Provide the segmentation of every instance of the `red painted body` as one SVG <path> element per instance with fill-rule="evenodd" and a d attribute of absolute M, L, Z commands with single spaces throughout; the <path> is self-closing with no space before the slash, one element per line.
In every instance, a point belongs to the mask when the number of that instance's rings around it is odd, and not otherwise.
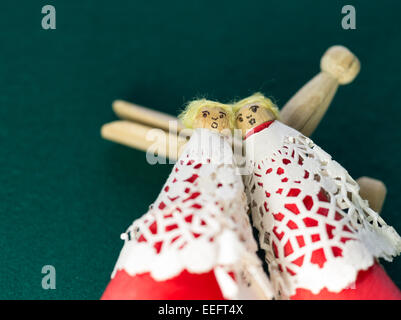
<path fill-rule="evenodd" d="M 213 271 L 205 273 L 197 274 L 190 273 L 185 270 L 175 277 L 164 281 L 157 281 L 153 279 L 149 273 L 145 273 L 133 276 L 131 276 L 123 270 L 119 270 L 110 282 L 107 287 L 101 299 L 104 300 L 224 300 L 223 296 Z"/>
<path fill-rule="evenodd" d="M 303 289 L 298 289 L 295 295 L 291 297 L 291 300 L 401 300 L 401 292 L 393 282 L 382 267 L 377 263 L 376 263 L 366 271 L 359 271 L 354 288 L 347 288 L 338 293 L 331 292 L 326 289 L 321 290 L 318 294 L 313 294 L 311 291 Z"/>

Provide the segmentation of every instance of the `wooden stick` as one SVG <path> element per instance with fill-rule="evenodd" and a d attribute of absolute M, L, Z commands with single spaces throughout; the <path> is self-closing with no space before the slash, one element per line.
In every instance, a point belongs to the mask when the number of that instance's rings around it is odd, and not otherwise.
<path fill-rule="evenodd" d="M 160 157 L 164 157 L 173 160 L 177 160 L 182 151 L 182 147 L 186 144 L 187 140 L 183 137 L 168 133 L 160 129 L 157 129 L 140 124 L 127 121 L 113 121 L 115 122 L 108 123 L 102 126 L 101 131 L 101 136 L 105 139 L 109 140 L 144 151 L 148 151 L 156 153 Z"/>
<path fill-rule="evenodd" d="M 123 119 L 130 120 L 148 125 L 152 127 L 159 128 L 169 131 L 170 129 L 177 128 L 180 132 L 184 127 L 181 122 L 175 117 L 162 112 L 157 111 L 144 107 L 131 103 L 121 100 L 117 100 L 113 102 L 112 107 L 117 116 Z"/>
<path fill-rule="evenodd" d="M 370 207 L 375 211 L 379 213 L 382 209 L 383 205 L 387 192 L 386 186 L 382 181 L 368 177 L 361 177 L 356 180 L 360 187 L 360 194 L 363 199 L 368 200 Z"/>
<path fill-rule="evenodd" d="M 360 70 L 360 63 L 356 56 L 343 46 L 333 46 L 326 51 L 321 60 L 321 72 L 301 88 L 286 104 L 282 109 L 280 114 L 282 122 L 294 128 L 307 136 L 311 135 L 318 125 L 326 112 L 340 84 L 344 85 L 350 83 L 358 74 Z"/>

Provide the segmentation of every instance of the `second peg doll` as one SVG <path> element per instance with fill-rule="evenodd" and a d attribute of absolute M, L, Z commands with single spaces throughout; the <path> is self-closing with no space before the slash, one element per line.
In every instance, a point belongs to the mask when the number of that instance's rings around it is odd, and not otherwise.
<path fill-rule="evenodd" d="M 278 297 L 296 299 L 401 299 L 401 293 L 375 259 L 383 258 L 389 261 L 401 251 L 401 239 L 395 230 L 386 224 L 382 218 L 360 197 L 358 184 L 351 178 L 347 171 L 328 154 L 299 132 L 278 121 L 278 110 L 271 100 L 260 94 L 254 95 L 238 102 L 234 107 L 237 127 L 242 130 L 246 154 L 246 161 L 250 174 L 244 179 L 250 203 L 254 225 L 258 229 L 261 247 L 265 250 L 272 283 Z"/>
<path fill-rule="evenodd" d="M 269 281 L 261 266 L 261 262 L 256 254 L 257 247 L 246 211 L 247 203 L 241 176 L 236 173 L 231 146 L 223 132 L 230 132 L 234 121 L 231 106 L 207 100 L 198 100 L 190 103 L 180 117 L 186 126 L 194 129 L 191 138 L 174 167 L 161 192 L 149 212 L 135 222 L 124 235 L 125 243 L 118 260 L 110 282 L 102 298 L 107 299 L 268 299 L 272 297 Z"/>

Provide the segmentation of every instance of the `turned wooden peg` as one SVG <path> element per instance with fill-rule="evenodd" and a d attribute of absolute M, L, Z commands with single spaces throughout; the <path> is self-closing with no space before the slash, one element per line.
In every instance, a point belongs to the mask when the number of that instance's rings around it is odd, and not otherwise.
<path fill-rule="evenodd" d="M 183 129 L 184 127 L 181 122 L 175 117 L 171 115 L 158 111 L 154 110 L 132 103 L 121 100 L 115 100 L 112 105 L 113 111 L 122 119 L 128 120 L 141 123 L 147 125 L 158 128 L 168 131 L 175 131 L 177 132 Z"/>
<path fill-rule="evenodd" d="M 307 83 L 285 104 L 280 113 L 281 121 L 308 136 L 312 134 L 324 115 L 333 99 L 339 85 L 344 85 L 353 81 L 360 71 L 360 63 L 357 57 L 353 53 L 343 46 L 333 46 L 328 49 L 323 56 L 320 63 L 321 72 L 318 74 Z"/>
<path fill-rule="evenodd" d="M 387 192 L 386 186 L 382 181 L 368 177 L 361 177 L 356 180 L 360 187 L 360 194 L 363 199 L 368 200 L 370 207 L 375 211 L 379 213 L 382 209 Z"/>

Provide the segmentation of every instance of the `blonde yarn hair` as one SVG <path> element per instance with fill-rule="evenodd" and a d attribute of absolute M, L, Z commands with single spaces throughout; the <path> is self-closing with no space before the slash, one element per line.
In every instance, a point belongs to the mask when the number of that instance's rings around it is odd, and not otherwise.
<path fill-rule="evenodd" d="M 266 109 L 272 113 L 275 118 L 275 119 L 279 119 L 279 110 L 277 106 L 272 101 L 272 100 L 266 97 L 262 94 L 258 92 L 250 96 L 237 102 L 233 104 L 233 110 L 234 114 L 238 112 L 241 108 L 247 105 L 256 104 Z"/>
<path fill-rule="evenodd" d="M 203 99 L 195 100 L 188 103 L 183 111 L 179 114 L 178 118 L 181 120 L 185 127 L 189 128 L 193 128 L 193 123 L 200 110 L 202 107 L 219 108 L 223 109 L 226 113 L 229 121 L 230 129 L 234 129 L 234 115 L 233 110 L 231 105 L 221 103 L 209 100 Z"/>

